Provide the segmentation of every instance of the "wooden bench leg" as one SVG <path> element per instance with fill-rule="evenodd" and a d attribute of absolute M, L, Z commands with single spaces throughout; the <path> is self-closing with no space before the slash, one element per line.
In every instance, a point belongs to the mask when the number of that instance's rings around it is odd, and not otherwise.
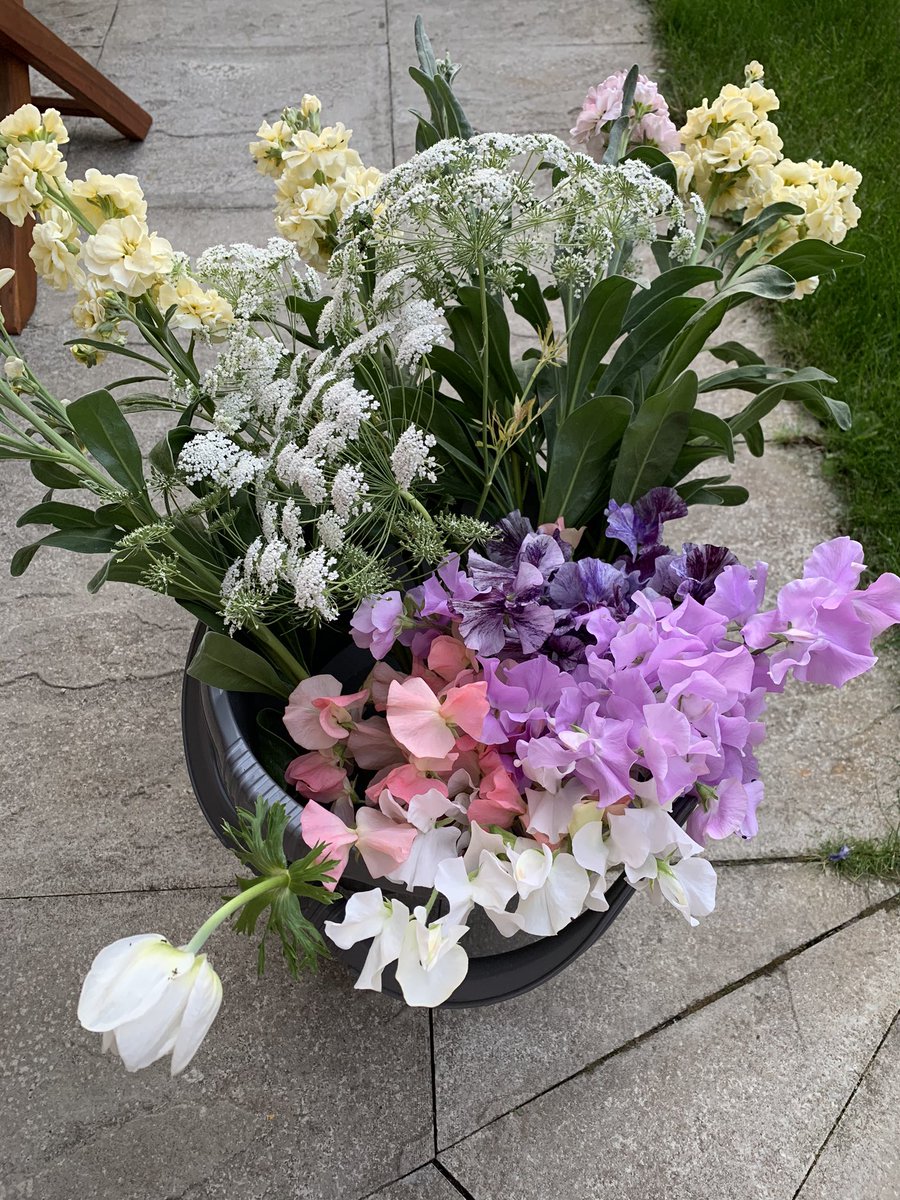
<path fill-rule="evenodd" d="M 31 220 L 21 227 L 13 226 L 8 220 L 0 217 L 0 267 L 13 267 L 17 274 L 0 292 L 0 307 L 7 330 L 12 333 L 20 333 L 34 310 L 36 299 L 36 272 L 28 254 L 31 244 Z M 0 116 L 13 112 L 22 105 L 30 102 L 31 96 L 28 65 L 19 59 L 0 49 Z"/>

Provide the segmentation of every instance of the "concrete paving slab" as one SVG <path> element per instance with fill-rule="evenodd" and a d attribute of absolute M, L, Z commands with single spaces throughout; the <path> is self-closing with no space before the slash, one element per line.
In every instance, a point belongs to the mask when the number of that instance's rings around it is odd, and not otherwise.
<path fill-rule="evenodd" d="M 505 43 L 519 45 L 533 53 L 533 43 L 591 46 L 599 48 L 652 41 L 652 16 L 644 6 L 628 0 L 608 0 L 600 14 L 596 0 L 561 0 L 549 6 L 542 0 L 519 0 L 514 4 L 493 6 L 488 19 L 481 0 L 390 0 L 390 39 L 393 53 L 412 53 L 415 16 L 421 14 L 429 37 L 439 58 L 448 50 L 453 61 L 459 61 L 456 47 L 485 42 L 496 47 Z M 600 73 L 585 82 L 584 89 L 602 80 L 605 73 Z"/>
<path fill-rule="evenodd" d="M 448 1145 L 613 1050 L 771 962 L 775 958 L 845 922 L 891 893 L 885 888 L 859 889 L 823 875 L 821 868 L 806 864 L 745 865 L 720 869 L 716 912 L 693 930 L 673 911 L 663 911 L 646 895 L 636 895 L 607 933 L 579 960 L 545 986 L 508 1003 L 464 1012 L 439 1011 L 435 1014 L 434 1029 L 439 1147 Z"/>
<path fill-rule="evenodd" d="M 258 0 L 252 6 L 237 0 L 218 0 L 189 4 L 173 0 L 150 4 L 142 0 L 120 0 L 106 43 L 110 55 L 136 46 L 197 47 L 231 50 L 235 47 L 269 50 L 290 47 L 296 52 L 322 51 L 322 29 L 314 28 L 321 20 L 332 31 L 340 30 L 339 42 L 341 46 L 371 45 L 386 42 L 386 6 L 382 0 L 331 0 L 327 12 L 302 14 L 286 8 L 281 0 Z"/>
<path fill-rule="evenodd" d="M 900 1196 L 900 1023 L 896 1020 L 818 1158 L 796 1200 L 898 1200 Z"/>
<path fill-rule="evenodd" d="M 166 669 L 162 664 L 145 677 L 101 685 L 72 688 L 49 686 L 31 675 L 0 688 L 0 721 L 5 745 L 0 766 L 0 817 L 5 831 L 0 850 L 0 895 L 22 896 L 164 887 L 182 883 L 218 885 L 232 877 L 235 860 L 213 837 L 193 798 L 184 767 L 180 735 L 181 664 Z M 177 659 L 180 638 L 174 638 L 170 661 Z"/>
<path fill-rule="evenodd" d="M 99 50 L 108 32 L 117 8 L 117 0 L 29 0 L 28 11 L 39 20 L 46 24 L 56 35 L 83 55 L 86 49 L 95 48 Z"/>
<path fill-rule="evenodd" d="M 822 1144 L 896 1012 L 900 970 L 896 947 L 900 918 L 895 910 L 866 918 L 720 1000 L 565 1083 L 441 1154 L 452 1174 L 479 1200 L 507 1200 L 511 1178 L 520 1196 L 566 1195 L 567 1200 L 600 1200 L 681 1194 L 702 1197 L 735 1196 L 747 1200 L 792 1200 L 812 1157 Z M 504 1060 L 496 1058 L 492 1070 L 502 1073 Z"/>
<path fill-rule="evenodd" d="M 369 1200 L 459 1200 L 460 1193 L 446 1177 L 434 1166 L 428 1165 L 379 1191 Z"/>
<path fill-rule="evenodd" d="M 12 1197 L 20 1183 L 42 1200 L 160 1200 L 175 1196 L 191 1200 L 266 1200 L 275 1195 L 307 1200 L 348 1200 L 372 1191 L 430 1159 L 433 1152 L 427 1015 L 377 997 L 348 993 L 348 976 L 333 964 L 293 982 L 273 951 L 264 981 L 256 980 L 254 947 L 245 939 L 223 930 L 210 945 L 210 956 L 224 983 L 225 1003 L 208 1037 L 185 1073 L 172 1081 L 163 1063 L 131 1076 L 113 1058 L 100 1056 L 100 1037 L 81 1030 L 74 1015 L 81 979 L 97 949 L 128 932 L 160 930 L 175 939 L 187 936 L 219 902 L 217 891 L 187 892 L 0 903 L 0 931 L 15 960 L 0 998 L 3 1028 L 0 1079 L 4 1132 L 0 1147 L 0 1178 Z"/>

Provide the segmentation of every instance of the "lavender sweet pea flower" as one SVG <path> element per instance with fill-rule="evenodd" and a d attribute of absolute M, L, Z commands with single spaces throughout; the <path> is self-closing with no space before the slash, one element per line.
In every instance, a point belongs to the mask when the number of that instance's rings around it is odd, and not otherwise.
<path fill-rule="evenodd" d="M 627 503 L 620 505 L 612 499 L 606 513 L 608 520 L 607 535 L 624 543 L 634 558 L 642 551 L 660 544 L 662 527 L 666 521 L 681 518 L 687 515 L 687 505 L 674 489 L 666 487 L 656 487 L 632 504 Z"/>
<path fill-rule="evenodd" d="M 391 651 L 399 634 L 404 615 L 403 598 L 398 590 L 387 592 L 379 596 L 371 597 L 361 602 L 350 622 L 351 634 L 354 642 L 358 647 L 369 650 L 375 660 L 381 660 Z"/>
<path fill-rule="evenodd" d="M 627 615 L 631 607 L 629 600 L 633 589 L 632 582 L 624 571 L 617 567 L 596 558 L 587 558 L 563 564 L 556 571 L 548 589 L 549 598 L 558 609 L 572 613 L 580 613 L 606 607 L 621 619 Z"/>

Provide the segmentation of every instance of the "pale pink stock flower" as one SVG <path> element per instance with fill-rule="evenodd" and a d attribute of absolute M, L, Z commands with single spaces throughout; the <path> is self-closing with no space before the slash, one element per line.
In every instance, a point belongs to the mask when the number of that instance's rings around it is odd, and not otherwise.
<path fill-rule="evenodd" d="M 574 140 L 585 145 L 591 154 L 600 157 L 608 144 L 609 126 L 622 114 L 623 88 L 627 72 L 623 69 L 609 76 L 599 84 L 590 88 L 571 133 Z M 630 133 L 629 144 L 652 144 L 667 153 L 680 149 L 679 133 L 670 118 L 667 103 L 659 92 L 657 84 L 640 73 L 635 90 L 632 115 L 637 119 Z"/>

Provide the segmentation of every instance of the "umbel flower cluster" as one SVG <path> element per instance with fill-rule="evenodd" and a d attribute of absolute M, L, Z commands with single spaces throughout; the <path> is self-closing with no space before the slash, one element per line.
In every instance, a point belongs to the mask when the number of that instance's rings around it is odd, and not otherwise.
<path fill-rule="evenodd" d="M 284 806 L 242 811 L 229 835 L 251 876 L 183 947 L 141 936 L 102 952 L 86 984 L 79 1015 L 134 1070 L 171 1052 L 174 1071 L 184 1068 L 216 1015 L 222 991 L 202 947 L 223 920 L 276 937 L 292 970 L 328 950 L 299 901 L 342 904 L 328 930 L 333 946 L 374 939 L 361 985 L 375 987 L 389 962 L 410 1004 L 436 1004 L 451 995 L 467 970 L 462 938 L 476 905 L 502 934 L 554 935 L 586 908 L 601 909 L 614 878 L 665 897 L 692 922 L 712 908 L 715 877 L 700 852 L 707 838 L 753 834 L 762 789 L 755 758 L 765 698 L 793 678 L 839 684 L 872 665 L 871 637 L 897 618 L 896 579 L 860 588 L 861 550 L 845 540 L 818 549 L 772 610 L 763 609 L 764 567 L 745 568 L 719 547 L 665 548 L 660 528 L 697 504 L 740 505 L 749 493 L 727 474 L 740 449 L 765 452 L 763 419 L 784 401 L 846 428 L 851 416 L 821 369 L 774 364 L 716 333 L 727 314 L 748 301 L 784 302 L 861 259 L 838 244 L 857 218 L 853 169 L 784 160 L 761 70 L 692 111 L 679 132 L 656 85 L 632 67 L 592 87 L 569 146 L 550 134 L 475 133 L 452 88 L 456 65 L 436 60 L 420 25 L 416 155 L 389 170 L 367 165 L 313 95 L 261 126 L 249 153 L 275 186 L 275 234 L 265 246 L 213 245 L 192 261 L 155 229 L 138 179 L 91 170 L 71 180 L 62 154 L 69 138 L 58 112 L 27 105 L 0 121 L 0 213 L 19 226 L 34 218 L 32 257 L 42 278 L 74 296 L 74 355 L 108 380 L 73 398 L 55 396 L 0 324 L 0 457 L 27 462 L 40 491 L 18 522 L 39 530 L 12 558 L 14 575 L 51 548 L 98 556 L 90 591 L 121 581 L 166 593 L 206 628 L 188 672 L 205 685 L 270 698 L 245 736 L 265 770 L 303 802 L 307 855 L 286 861 Z M 150 410 L 163 436 L 145 452 L 133 420 Z M 381 884 L 343 905 L 361 862 Z M 720 411 L 718 391 L 744 392 L 744 407 Z M 358 678 L 332 664 L 362 655 Z"/>

